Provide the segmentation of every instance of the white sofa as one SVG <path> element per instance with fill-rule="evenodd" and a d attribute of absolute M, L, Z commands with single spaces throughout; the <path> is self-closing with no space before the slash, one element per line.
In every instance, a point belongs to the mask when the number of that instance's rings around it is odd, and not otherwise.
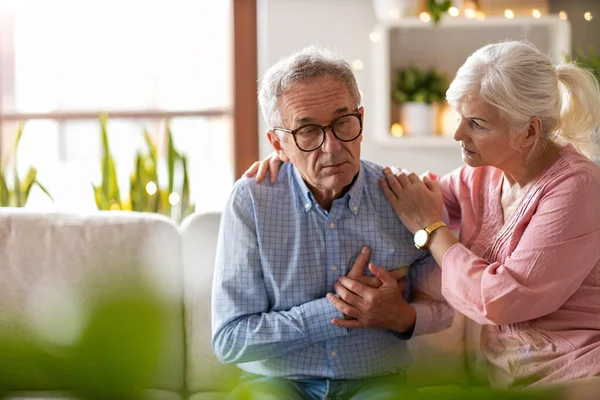
<path fill-rule="evenodd" d="M 168 326 L 169 340 L 164 349 L 160 370 L 148 392 L 148 399 L 222 399 L 226 394 L 223 390 L 221 376 L 238 373 L 235 367 L 221 365 L 213 355 L 210 344 L 210 299 L 213 265 L 220 217 L 218 213 L 198 214 L 191 216 L 178 226 L 168 219 L 154 214 L 115 212 L 100 212 L 84 215 L 33 212 L 20 209 L 0 208 L 0 329 L 7 333 L 16 329 L 15 320 L 21 320 L 29 314 L 41 287 L 62 280 L 75 285 L 86 282 L 84 277 L 99 274 L 117 279 L 127 265 L 139 265 L 155 276 L 169 295 L 169 301 L 174 317 L 164 323 Z M 477 360 L 477 327 L 458 314 L 451 328 L 443 332 L 409 340 L 414 364 L 408 372 L 409 380 L 418 385 L 463 384 L 472 379 Z M 60 398 L 68 387 L 24 387 L 13 399 L 34 398 Z M 49 281 L 47 276 L 53 276 L 55 281 Z M 51 311 L 53 307 L 45 305 Z"/>

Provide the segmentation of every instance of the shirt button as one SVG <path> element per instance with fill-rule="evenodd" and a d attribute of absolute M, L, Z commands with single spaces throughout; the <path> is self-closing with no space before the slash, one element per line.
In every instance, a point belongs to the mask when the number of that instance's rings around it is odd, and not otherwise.
<path fill-rule="evenodd" d="M 353 206 L 352 208 L 354 212 L 355 210 L 355 213 L 358 209 L 358 207 L 357 206 Z"/>
<path fill-rule="evenodd" d="M 306 210 L 310 209 L 310 203 L 307 203 L 304 205 L 305 209 L 308 209 Z"/>
<path fill-rule="evenodd" d="M 330 225 L 329 225 L 331 229 L 334 229 L 335 228 L 335 224 L 334 223 L 330 223 Z"/>
<path fill-rule="evenodd" d="M 337 356 L 337 352 L 336 351 L 332 351 L 331 354 L 332 357 L 336 357 Z"/>
<path fill-rule="evenodd" d="M 332 269 L 334 272 L 338 270 L 338 266 L 337 265 L 333 265 L 332 268 Z"/>

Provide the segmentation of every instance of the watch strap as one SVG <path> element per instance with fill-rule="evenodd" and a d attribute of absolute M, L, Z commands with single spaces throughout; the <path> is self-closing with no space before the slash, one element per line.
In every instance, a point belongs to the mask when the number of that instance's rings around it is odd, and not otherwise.
<path fill-rule="evenodd" d="M 439 228 L 448 226 L 442 221 L 438 221 L 424 228 L 425 231 L 429 234 L 433 233 L 433 232 Z"/>

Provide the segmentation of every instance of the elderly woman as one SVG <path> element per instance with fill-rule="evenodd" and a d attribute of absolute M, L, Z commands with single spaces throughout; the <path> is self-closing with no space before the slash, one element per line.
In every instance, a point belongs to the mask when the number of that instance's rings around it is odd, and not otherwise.
<path fill-rule="evenodd" d="M 415 235 L 415 244 L 432 252 L 442 270 L 442 294 L 454 308 L 482 325 L 481 350 L 491 366 L 489 379 L 493 386 L 510 387 L 535 386 L 600 374 L 600 205 L 600 168 L 589 159 L 597 147 L 594 137 L 600 124 L 600 101 L 598 83 L 589 72 L 569 63 L 555 64 L 528 42 L 512 41 L 485 46 L 472 54 L 458 71 L 447 93 L 447 101 L 459 114 L 454 138 L 461 143 L 462 158 L 466 165 L 438 179 L 430 175 L 421 178 L 387 168 L 380 185 L 399 218 Z M 360 321 L 362 313 L 354 312 L 370 289 L 344 277 L 335 306 Z M 450 226 L 441 223 L 444 205 L 449 213 Z M 382 294 L 377 299 L 378 304 L 394 304 Z M 334 322 L 343 326 L 358 326 L 354 320 Z M 259 175 L 264 175 L 269 166 L 265 159 Z M 271 159 L 271 172 L 278 167 L 276 160 Z"/>

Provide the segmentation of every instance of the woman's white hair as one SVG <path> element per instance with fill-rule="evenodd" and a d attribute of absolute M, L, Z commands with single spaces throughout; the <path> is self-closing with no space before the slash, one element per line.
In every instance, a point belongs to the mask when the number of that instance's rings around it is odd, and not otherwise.
<path fill-rule="evenodd" d="M 455 108 L 469 96 L 477 93 L 487 102 L 498 109 L 503 120 L 508 123 L 511 133 L 526 126 L 533 116 L 541 119 L 541 134 L 539 146 L 547 146 L 551 143 L 571 143 L 582 153 L 590 157 L 597 155 L 598 145 L 596 138 L 600 124 L 600 92 L 597 80 L 591 72 L 571 63 L 563 62 L 555 66 L 550 58 L 527 41 L 508 41 L 500 43 L 487 45 L 474 52 L 465 62 L 458 71 L 446 94 L 447 102 Z"/>
<path fill-rule="evenodd" d="M 331 51 L 313 46 L 309 46 L 282 59 L 272 66 L 268 70 L 260 81 L 259 88 L 259 102 L 263 116 L 270 128 L 282 126 L 282 119 L 279 107 L 279 101 L 294 84 L 308 82 L 313 79 L 321 77 L 329 77 L 340 81 L 345 84 L 357 108 L 360 107 L 361 97 L 355 77 L 349 64 Z"/>

